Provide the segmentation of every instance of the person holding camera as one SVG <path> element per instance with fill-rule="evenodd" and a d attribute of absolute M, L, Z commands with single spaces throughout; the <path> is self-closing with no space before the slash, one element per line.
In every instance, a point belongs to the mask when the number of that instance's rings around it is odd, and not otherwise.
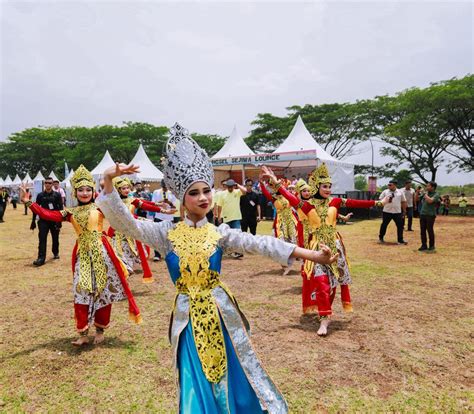
<path fill-rule="evenodd" d="M 383 220 L 380 227 L 379 238 L 379 243 L 384 243 L 384 238 L 389 223 L 393 220 L 397 227 L 397 240 L 399 245 L 406 245 L 407 243 L 403 237 L 403 230 L 404 218 L 406 214 L 407 202 L 403 191 L 397 188 L 397 180 L 390 180 L 388 186 L 388 188 L 381 193 L 379 199 L 382 200 L 387 197 L 388 201 L 383 208 Z"/>
<path fill-rule="evenodd" d="M 45 263 L 46 255 L 48 233 L 51 232 L 52 240 L 52 252 L 54 256 L 54 259 L 59 259 L 59 234 L 61 226 L 61 223 L 49 221 L 40 218 L 38 221 L 38 236 L 39 240 L 38 253 L 38 258 L 32 264 L 36 266 L 41 266 Z M 36 203 L 42 208 L 53 211 L 58 211 L 63 210 L 63 203 L 60 193 L 53 191 L 53 179 L 49 177 L 44 180 L 44 191 L 37 194 Z M 34 212 L 30 228 L 33 231 L 36 227 L 36 215 Z"/>

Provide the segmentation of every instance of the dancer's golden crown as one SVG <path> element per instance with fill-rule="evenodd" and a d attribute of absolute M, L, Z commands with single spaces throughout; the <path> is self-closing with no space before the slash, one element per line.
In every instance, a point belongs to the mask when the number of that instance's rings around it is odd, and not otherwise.
<path fill-rule="evenodd" d="M 95 184 L 91 172 L 81 164 L 74 173 L 71 179 L 71 184 L 74 189 L 77 189 L 82 186 L 88 186 L 94 188 L 95 188 Z"/>
<path fill-rule="evenodd" d="M 311 189 L 312 196 L 313 195 L 318 193 L 320 184 L 327 183 L 329 184 L 332 183 L 327 166 L 324 162 L 320 166 L 313 170 L 309 177 L 308 183 Z"/>
<path fill-rule="evenodd" d="M 126 186 L 132 187 L 131 186 L 133 185 L 128 177 L 116 177 L 112 180 L 115 188 L 118 190 L 123 187 Z"/>

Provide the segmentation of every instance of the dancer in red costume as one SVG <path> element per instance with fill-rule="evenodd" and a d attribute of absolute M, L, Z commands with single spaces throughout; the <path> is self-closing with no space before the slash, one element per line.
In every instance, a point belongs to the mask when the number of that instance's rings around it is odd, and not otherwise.
<path fill-rule="evenodd" d="M 104 216 L 95 204 L 93 196 L 95 185 L 91 174 L 82 164 L 75 172 L 71 181 L 79 206 L 59 211 L 47 210 L 29 201 L 24 188 L 22 188 L 22 199 L 32 211 L 43 219 L 56 222 L 69 221 L 73 226 L 77 235 L 77 240 L 72 255 L 74 307 L 76 326 L 79 336 L 78 340 L 72 341 L 73 345 L 80 346 L 89 343 L 88 333 L 89 325 L 93 322 L 96 328 L 94 344 L 101 343 L 104 339 L 104 331 L 109 325 L 111 313 L 112 303 L 123 300 L 128 298 L 130 319 L 138 323 L 142 322 L 140 313 L 126 279 L 128 274 L 125 266 L 116 254 L 102 230 Z"/>
<path fill-rule="evenodd" d="M 271 169 L 264 166 L 262 170 L 263 176 L 269 178 L 276 192 L 284 196 L 297 211 L 302 221 L 306 221 L 308 234 L 305 248 L 316 250 L 321 243 L 327 245 L 333 253 L 339 252 L 338 261 L 330 265 L 324 265 L 316 264 L 305 261 L 303 265 L 303 275 L 308 281 L 303 284 L 303 309 L 309 311 L 317 307 L 321 323 L 317 333 L 321 336 L 326 336 L 332 312 L 332 305 L 338 284 L 341 289 L 341 298 L 344 311 L 349 312 L 353 310 L 350 296 L 349 287 L 351 281 L 346 254 L 341 235 L 336 230 L 338 211 L 341 207 L 356 208 L 368 208 L 386 203 L 385 199 L 380 202 L 372 200 L 360 200 L 336 198 L 331 198 L 331 180 L 326 165 L 322 164 L 311 173 L 308 182 L 311 197 L 307 200 L 300 199 L 292 194 L 283 187 Z"/>
<path fill-rule="evenodd" d="M 276 210 L 276 214 L 274 219 L 273 226 L 274 236 L 279 239 L 286 242 L 296 244 L 297 242 L 297 233 L 298 219 L 295 212 L 288 201 L 282 195 L 277 193 L 271 194 L 261 179 L 260 181 L 260 186 L 263 194 L 267 200 L 272 202 Z M 289 266 L 282 266 L 283 270 L 283 275 L 287 275 L 292 268 Z"/>
<path fill-rule="evenodd" d="M 125 264 L 129 272 L 133 273 L 135 263 L 140 263 L 143 270 L 143 283 L 149 283 L 153 282 L 153 276 L 147 260 L 147 256 L 143 244 L 139 241 L 126 236 L 123 233 L 116 231 L 110 226 L 107 233 L 112 239 L 112 243 L 116 252 Z M 114 186 L 117 190 L 121 198 L 135 218 L 138 218 L 134 213 L 136 208 L 151 212 L 161 212 L 166 211 L 162 207 L 154 203 L 129 196 L 132 186 L 129 178 L 116 177 L 113 181 Z"/>

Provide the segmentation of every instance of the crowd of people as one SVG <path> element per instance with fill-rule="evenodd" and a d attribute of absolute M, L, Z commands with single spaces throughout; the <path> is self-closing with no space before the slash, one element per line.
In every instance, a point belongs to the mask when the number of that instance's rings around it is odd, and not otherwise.
<path fill-rule="evenodd" d="M 414 217 L 419 217 L 421 240 L 420 251 L 433 251 L 435 247 L 434 222 L 441 206 L 443 215 L 449 215 L 450 196 L 441 198 L 433 181 L 424 188 L 413 189 L 412 182 L 408 180 L 401 190 L 393 179 L 377 200 L 356 200 L 332 196 L 332 180 L 325 163 L 316 168 L 306 177 L 278 177 L 270 168 L 263 166 L 257 181 L 247 178 L 242 185 L 230 178 L 221 181 L 219 188 L 214 188 L 214 174 L 209 157 L 180 125 L 176 124 L 171 130 L 163 163 L 164 178 L 159 189 L 152 191 L 140 182 L 132 183 L 126 176 L 138 172 L 139 166 L 118 164 L 106 170 L 98 193 L 92 174 L 82 165 L 70 179 L 77 205 L 66 208 L 64 191 L 50 176 L 44 180 L 44 189 L 32 203 L 30 190 L 21 186 L 21 200 L 33 213 L 30 229 L 38 228 L 39 246 L 35 266 L 45 265 L 48 233 L 51 233 L 53 258 L 59 260 L 59 237 L 62 222 L 71 222 L 77 238 L 72 254 L 74 316 L 78 335 L 72 343 L 77 347 L 90 344 L 89 329 L 95 327 L 94 344 L 102 343 L 110 323 L 112 304 L 127 299 L 130 319 L 140 324 L 142 316 L 127 278 L 141 265 L 145 284 L 153 280 L 147 258 L 165 261 L 172 281 L 176 287 L 176 297 L 169 330 L 178 380 L 180 412 L 288 413 L 288 407 L 284 398 L 262 366 L 250 340 L 248 323 L 230 290 L 220 279 L 222 259 L 225 253 L 238 260 L 248 253 L 270 257 L 280 264 L 285 276 L 297 262 L 302 279 L 302 313 L 317 313 L 319 322 L 317 335 L 327 336 L 332 314 L 332 305 L 339 289 L 343 311 L 352 313 L 353 307 L 349 287 L 352 281 L 344 241 L 336 226 L 339 220 L 347 221 L 350 216 L 341 215 L 343 209 L 383 208 L 378 242 L 384 243 L 388 226 L 393 220 L 397 228 L 397 243 L 407 245 L 403 237 L 405 223 L 408 231 L 413 231 Z M 257 222 L 266 218 L 273 219 L 273 236 L 257 236 Z M 0 187 L 0 222 L 10 195 Z M 458 202 L 462 213 L 466 214 L 468 199 L 463 194 Z M 109 230 L 104 229 L 105 218 L 110 224 Z"/>

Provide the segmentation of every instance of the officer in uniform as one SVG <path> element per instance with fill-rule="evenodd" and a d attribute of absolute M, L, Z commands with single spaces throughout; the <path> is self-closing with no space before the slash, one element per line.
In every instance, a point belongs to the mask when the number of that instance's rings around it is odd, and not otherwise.
<path fill-rule="evenodd" d="M 58 223 L 44 220 L 40 218 L 38 221 L 39 238 L 38 257 L 32 264 L 36 266 L 41 266 L 45 263 L 48 231 L 51 232 L 52 240 L 52 252 L 54 256 L 54 259 L 59 259 L 59 234 L 62 223 Z M 63 204 L 60 193 L 53 191 L 53 178 L 47 177 L 44 183 L 44 191 L 38 194 L 35 202 L 45 209 L 54 210 L 63 210 Z M 33 213 L 33 219 L 30 228 L 33 231 L 36 227 L 36 215 Z"/>

